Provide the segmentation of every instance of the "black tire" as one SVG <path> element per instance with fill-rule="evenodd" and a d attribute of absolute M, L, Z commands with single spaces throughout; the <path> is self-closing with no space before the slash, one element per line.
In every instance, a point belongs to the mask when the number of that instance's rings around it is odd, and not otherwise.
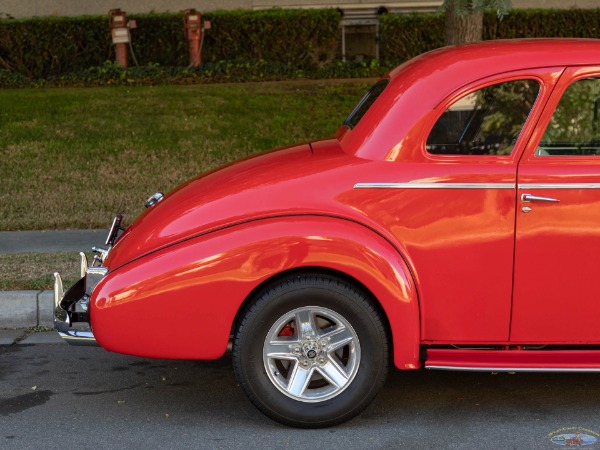
<path fill-rule="evenodd" d="M 270 418 L 287 425 L 305 428 L 327 427 L 347 421 L 357 415 L 371 403 L 387 377 L 389 356 L 386 331 L 380 314 L 364 293 L 337 277 L 318 274 L 300 274 L 283 278 L 259 294 L 242 315 L 233 343 L 233 367 L 239 383 L 254 405 Z"/>

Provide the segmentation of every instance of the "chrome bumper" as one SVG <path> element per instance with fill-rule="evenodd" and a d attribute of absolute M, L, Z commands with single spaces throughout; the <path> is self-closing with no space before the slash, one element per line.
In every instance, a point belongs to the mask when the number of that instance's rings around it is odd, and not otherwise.
<path fill-rule="evenodd" d="M 74 345 L 97 345 L 95 338 L 90 326 L 89 314 L 87 308 L 87 303 L 92 292 L 95 287 L 107 272 L 107 269 L 102 267 L 88 267 L 87 263 L 87 259 L 84 253 L 80 253 L 81 259 L 81 278 L 65 292 L 60 274 L 54 272 L 54 327 L 60 336 L 68 343 Z M 77 328 L 73 328 L 74 323 L 78 324 Z"/>

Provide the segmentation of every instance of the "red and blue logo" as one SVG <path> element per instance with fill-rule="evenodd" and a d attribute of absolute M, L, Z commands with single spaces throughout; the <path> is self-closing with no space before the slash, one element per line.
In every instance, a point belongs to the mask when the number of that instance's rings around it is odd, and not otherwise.
<path fill-rule="evenodd" d="M 590 446 L 596 444 L 600 436 L 597 432 L 580 427 L 566 427 L 555 431 L 549 434 L 550 440 L 553 444 L 569 447 L 577 447 Z"/>

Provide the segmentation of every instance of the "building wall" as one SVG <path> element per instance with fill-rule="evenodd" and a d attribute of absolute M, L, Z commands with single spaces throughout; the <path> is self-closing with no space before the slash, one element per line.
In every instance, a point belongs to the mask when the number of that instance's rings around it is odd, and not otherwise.
<path fill-rule="evenodd" d="M 384 6 L 397 11 L 410 11 L 433 10 L 440 4 L 442 0 L 399 0 L 393 1 L 357 0 L 207 0 L 1 0 L 0 5 L 0 14 L 4 16 L 9 15 L 17 18 L 37 16 L 64 16 L 97 15 L 107 14 L 110 9 L 118 7 L 129 13 L 166 12 L 177 12 L 190 8 L 195 8 L 201 11 L 209 11 L 217 9 L 260 9 L 276 7 L 291 8 L 321 8 L 332 7 L 346 9 L 377 7 Z M 517 8 L 600 8 L 600 0 L 512 0 L 513 6 Z"/>

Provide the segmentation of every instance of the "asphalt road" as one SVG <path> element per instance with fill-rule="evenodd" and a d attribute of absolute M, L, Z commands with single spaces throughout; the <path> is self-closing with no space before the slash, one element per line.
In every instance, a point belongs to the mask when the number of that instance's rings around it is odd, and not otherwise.
<path fill-rule="evenodd" d="M 579 427 L 600 433 L 600 374 L 497 374 L 423 371 L 409 372 L 392 371 L 384 388 L 373 404 L 355 420 L 337 427 L 318 430 L 298 430 L 279 425 L 261 415 L 249 402 L 236 384 L 229 357 L 213 362 L 151 360 L 109 353 L 100 348 L 73 347 L 62 344 L 0 346 L 0 449 L 62 448 L 163 449 L 213 448 L 218 449 L 285 448 L 361 449 L 370 448 L 543 449 L 561 448 L 550 440 L 550 434 L 564 427 Z M 600 439 L 586 448 L 600 448 Z"/>
<path fill-rule="evenodd" d="M 104 243 L 108 234 L 108 230 L 57 230 L 35 231 L 0 231 L 0 254 L 5 253 L 51 252 L 82 251 L 90 251 L 92 246 L 104 247 Z"/>

